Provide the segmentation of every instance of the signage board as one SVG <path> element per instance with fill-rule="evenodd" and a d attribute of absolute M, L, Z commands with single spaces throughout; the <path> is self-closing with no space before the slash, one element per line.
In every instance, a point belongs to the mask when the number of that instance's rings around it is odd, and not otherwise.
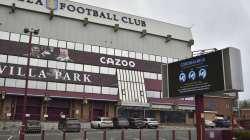
<path fill-rule="evenodd" d="M 220 52 L 211 53 L 207 55 L 197 57 L 185 60 L 175 63 L 173 63 L 169 64 L 168 71 L 169 75 L 169 79 L 173 79 L 169 81 L 169 89 L 170 97 L 181 96 L 185 96 L 191 94 L 197 94 L 201 93 L 208 92 L 220 91 L 224 89 L 223 71 L 222 64 L 222 52 L 218 51 Z"/>
<path fill-rule="evenodd" d="M 203 55 L 187 59 L 172 63 L 162 67 L 163 81 L 163 87 L 164 97 L 188 97 L 201 94 L 219 94 L 224 92 L 228 92 L 243 91 L 243 85 L 241 64 L 241 60 L 239 50 L 234 48 L 227 48 L 222 50 Z"/>

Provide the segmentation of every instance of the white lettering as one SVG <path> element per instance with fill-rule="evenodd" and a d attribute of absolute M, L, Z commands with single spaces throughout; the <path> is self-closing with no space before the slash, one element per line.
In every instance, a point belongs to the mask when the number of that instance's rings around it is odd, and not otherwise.
<path fill-rule="evenodd" d="M 134 66 L 135 68 L 135 62 L 133 61 L 129 61 L 129 66 L 133 68 Z"/>
<path fill-rule="evenodd" d="M 55 73 L 56 73 L 56 77 L 54 78 L 59 79 L 62 77 L 62 73 L 60 71 L 56 70 Z"/>
<path fill-rule="evenodd" d="M 34 77 L 32 78 L 36 77 L 36 75 L 32 75 L 32 69 L 30 67 L 29 72 L 29 77 Z"/>
<path fill-rule="evenodd" d="M 83 74 L 84 78 L 84 82 L 93 82 L 89 79 L 90 75 L 86 74 Z"/>
<path fill-rule="evenodd" d="M 69 80 L 71 80 L 69 75 L 68 72 L 66 72 L 63 78 L 63 80 L 71 81 Z"/>
<path fill-rule="evenodd" d="M 47 78 L 45 74 L 44 70 L 41 70 L 39 75 L 37 76 L 40 78 Z"/>
<path fill-rule="evenodd" d="M 22 67 L 18 67 L 18 71 L 17 75 L 20 76 L 25 76 L 25 74 L 22 74 Z"/>
<path fill-rule="evenodd" d="M 107 60 L 107 64 L 111 64 L 114 65 L 114 60 L 111 58 L 107 58 L 106 62 Z"/>
<path fill-rule="evenodd" d="M 74 81 L 78 81 L 81 82 L 80 78 L 80 74 L 79 73 L 75 73 L 73 74 L 74 76 Z"/>
<path fill-rule="evenodd" d="M 128 66 L 128 61 L 124 60 L 121 61 L 121 62 L 123 66 L 126 66 L 124 67 Z"/>
<path fill-rule="evenodd" d="M 7 66 L 5 65 L 2 69 L 2 66 L 0 66 L 0 74 L 2 74 L 5 70 Z"/>
<path fill-rule="evenodd" d="M 115 65 L 120 66 L 121 66 L 120 60 L 121 61 L 120 59 L 115 59 Z"/>
<path fill-rule="evenodd" d="M 14 66 L 10 66 L 10 75 L 14 75 Z"/>
<path fill-rule="evenodd" d="M 104 64 L 110 64 L 116 66 L 130 67 L 134 68 L 132 67 L 135 67 L 135 62 L 134 61 L 130 61 L 122 59 L 114 58 L 115 59 L 111 58 L 101 57 L 100 60 L 101 63 Z"/>
<path fill-rule="evenodd" d="M 105 57 L 102 57 L 101 56 L 100 61 L 102 64 L 106 64 Z"/>

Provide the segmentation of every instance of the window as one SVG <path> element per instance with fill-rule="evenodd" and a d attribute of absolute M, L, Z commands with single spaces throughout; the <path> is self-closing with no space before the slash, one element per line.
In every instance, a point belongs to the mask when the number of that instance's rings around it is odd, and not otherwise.
<path fill-rule="evenodd" d="M 29 41 L 29 36 L 27 35 L 21 35 L 20 42 L 28 43 Z"/>
<path fill-rule="evenodd" d="M 168 58 L 166 57 L 162 57 L 162 63 L 166 63 L 167 65 L 168 61 Z"/>
<path fill-rule="evenodd" d="M 0 78 L 0 86 L 4 86 L 5 80 L 5 78 Z"/>
<path fill-rule="evenodd" d="M 155 79 L 156 81 L 157 77 L 157 74 L 155 73 L 150 73 L 150 79 Z"/>
<path fill-rule="evenodd" d="M 75 84 L 67 84 L 66 86 L 66 88 L 67 86 L 66 91 L 74 92 L 75 90 Z"/>
<path fill-rule="evenodd" d="M 114 55 L 114 49 L 112 48 L 107 48 L 107 54 L 110 55 Z"/>
<path fill-rule="evenodd" d="M 84 47 L 82 43 L 76 43 L 75 46 L 75 50 L 82 51 L 84 50 Z"/>
<path fill-rule="evenodd" d="M 40 43 L 39 44 L 41 45 L 48 46 L 49 42 L 48 44 L 48 38 L 41 38 L 40 36 Z"/>
<path fill-rule="evenodd" d="M 88 93 L 92 93 L 92 86 L 86 85 L 85 86 L 85 92 Z"/>
<path fill-rule="evenodd" d="M 16 83 L 16 87 L 21 88 L 25 88 L 25 80 L 18 80 L 17 78 Z"/>
<path fill-rule="evenodd" d="M 57 87 L 57 90 L 60 91 L 65 91 L 65 84 L 63 83 L 56 83 Z"/>
<path fill-rule="evenodd" d="M 143 54 L 143 60 L 149 60 L 149 55 L 147 54 Z"/>
<path fill-rule="evenodd" d="M 48 67 L 51 68 L 56 68 L 57 64 L 56 65 L 57 61 L 54 61 L 48 60 Z"/>
<path fill-rule="evenodd" d="M 173 61 L 173 62 L 177 62 L 179 59 L 178 58 L 174 58 Z"/>
<path fill-rule="evenodd" d="M 128 53 L 129 55 L 128 51 L 122 51 L 122 57 L 128 57 Z"/>
<path fill-rule="evenodd" d="M 108 70 L 109 71 L 107 67 L 100 67 L 100 73 L 104 74 L 108 74 Z"/>
<path fill-rule="evenodd" d="M 109 87 L 102 87 L 102 94 L 109 94 Z"/>
<path fill-rule="evenodd" d="M 118 88 L 110 88 L 110 94 L 113 95 L 117 95 L 118 93 Z"/>
<path fill-rule="evenodd" d="M 115 75 L 116 73 L 116 69 L 114 68 L 108 68 L 108 74 Z"/>
<path fill-rule="evenodd" d="M 75 66 L 74 70 L 77 71 L 83 71 L 83 65 L 81 64 L 75 64 Z"/>
<path fill-rule="evenodd" d="M 160 98 L 160 92 L 156 91 L 146 91 L 147 97 L 156 98 Z"/>
<path fill-rule="evenodd" d="M 61 69 L 65 69 L 66 63 L 64 62 L 57 62 L 56 67 L 56 68 Z"/>
<path fill-rule="evenodd" d="M 23 65 L 27 65 L 27 58 L 23 57 L 18 57 L 18 64 Z"/>
<path fill-rule="evenodd" d="M 61 48 L 66 48 L 66 41 L 58 41 L 58 47 Z"/>
<path fill-rule="evenodd" d="M 162 62 L 161 57 L 162 56 L 156 56 L 156 62 Z"/>
<path fill-rule="evenodd" d="M 91 65 L 84 65 L 84 71 L 87 72 L 91 72 Z"/>
<path fill-rule="evenodd" d="M 158 80 L 162 80 L 162 74 L 158 74 Z"/>
<path fill-rule="evenodd" d="M 173 58 L 168 58 L 168 63 L 170 63 L 174 62 Z"/>
<path fill-rule="evenodd" d="M 85 44 L 84 47 L 84 51 L 89 52 L 91 52 L 91 45 Z"/>
<path fill-rule="evenodd" d="M 115 56 L 122 56 L 122 51 L 118 49 L 115 49 Z"/>
<path fill-rule="evenodd" d="M 129 52 L 129 58 L 135 58 L 135 52 Z"/>
<path fill-rule="evenodd" d="M 142 59 L 142 53 L 140 53 L 136 52 L 136 59 Z"/>
<path fill-rule="evenodd" d="M 77 85 L 76 83 L 75 88 L 75 92 L 84 92 L 84 86 L 82 85 Z"/>
<path fill-rule="evenodd" d="M 33 36 L 32 39 L 32 44 L 39 44 L 39 37 L 35 36 Z M 46 46 L 47 46 L 47 45 L 46 44 Z"/>
<path fill-rule="evenodd" d="M 8 58 L 8 63 L 17 64 L 18 60 L 18 57 L 17 56 L 13 56 L 9 55 Z"/>
<path fill-rule="evenodd" d="M 99 86 L 92 86 L 93 92 L 91 93 L 96 93 L 100 94 L 101 92 L 101 87 Z"/>
<path fill-rule="evenodd" d="M 75 70 L 75 64 L 73 63 L 67 63 L 66 68 L 68 70 Z"/>
<path fill-rule="evenodd" d="M 91 72 L 95 73 L 99 73 L 99 66 L 92 66 L 91 70 L 92 68 Z"/>
<path fill-rule="evenodd" d="M 6 78 L 5 81 L 5 86 L 8 87 L 15 87 L 15 79 Z"/>
<path fill-rule="evenodd" d="M 35 89 L 36 89 L 36 85 L 37 85 L 36 81 L 29 80 L 28 83 L 28 88 Z"/>
<path fill-rule="evenodd" d="M 93 86 L 85 85 L 85 92 L 88 93 L 101 93 L 101 87 L 97 86 Z"/>
<path fill-rule="evenodd" d="M 71 42 L 67 42 L 66 45 L 67 43 L 67 49 L 71 49 L 74 50 L 74 46 L 75 44 Z"/>
<path fill-rule="evenodd" d="M 8 32 L 0 31 L 0 39 L 5 40 L 9 40 L 9 36 L 11 34 Z"/>
<path fill-rule="evenodd" d="M 102 54 L 106 54 L 107 53 L 107 49 L 103 47 L 100 47 L 100 53 Z"/>
<path fill-rule="evenodd" d="M 12 33 L 10 35 L 10 39 L 11 41 L 15 41 L 19 42 L 20 38 L 20 34 Z"/>
<path fill-rule="evenodd" d="M 4 55 L 0 54 L 0 62 L 6 63 L 7 61 L 7 55 Z"/>
<path fill-rule="evenodd" d="M 48 84 L 47 89 L 50 90 L 57 90 L 57 86 L 55 82 L 48 82 Z"/>
<path fill-rule="evenodd" d="M 46 82 L 38 81 L 37 82 L 37 87 L 35 88 L 40 89 L 41 89 L 45 90 L 46 88 Z"/>
<path fill-rule="evenodd" d="M 106 87 L 102 87 L 102 92 L 100 93 L 104 94 L 117 95 L 118 93 L 118 89 L 116 88 Z"/>
<path fill-rule="evenodd" d="M 30 65 L 33 66 L 38 66 L 38 59 L 32 58 L 30 58 Z"/>
<path fill-rule="evenodd" d="M 92 46 L 92 52 L 97 53 L 99 53 L 99 46 Z"/>
<path fill-rule="evenodd" d="M 54 39 L 49 39 L 49 46 L 56 47 L 57 47 L 57 45 L 58 41 Z"/>
<path fill-rule="evenodd" d="M 150 61 L 156 61 L 156 59 L 155 55 L 150 55 L 149 58 Z"/>
<path fill-rule="evenodd" d="M 37 65 L 41 67 L 47 67 L 47 60 L 38 59 Z"/>

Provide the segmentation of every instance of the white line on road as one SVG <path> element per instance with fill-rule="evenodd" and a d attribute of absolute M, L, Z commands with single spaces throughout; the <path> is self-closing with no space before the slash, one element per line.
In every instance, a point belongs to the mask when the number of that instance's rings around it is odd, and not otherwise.
<path fill-rule="evenodd" d="M 10 136 L 7 140 L 11 140 L 13 137 L 14 136 Z"/>

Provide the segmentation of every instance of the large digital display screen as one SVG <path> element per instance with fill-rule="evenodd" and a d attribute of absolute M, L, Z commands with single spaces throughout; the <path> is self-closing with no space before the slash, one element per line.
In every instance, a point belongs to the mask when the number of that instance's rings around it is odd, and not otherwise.
<path fill-rule="evenodd" d="M 169 88 L 168 86 L 169 93 L 169 97 L 183 97 L 192 96 L 198 94 L 202 94 L 224 90 L 223 64 L 222 59 L 222 51 L 219 51 L 215 52 L 184 60 L 169 64 L 168 67 L 168 78 Z"/>

